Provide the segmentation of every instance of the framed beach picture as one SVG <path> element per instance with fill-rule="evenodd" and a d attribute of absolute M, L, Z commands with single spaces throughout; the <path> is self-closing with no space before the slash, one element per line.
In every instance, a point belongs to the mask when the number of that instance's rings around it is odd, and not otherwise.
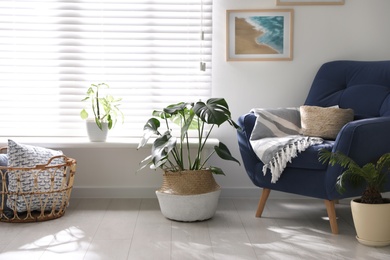
<path fill-rule="evenodd" d="M 345 1 L 343 0 L 276 0 L 276 4 L 279 6 L 288 5 L 343 5 Z"/>
<path fill-rule="evenodd" d="M 226 18 L 227 20 L 227 45 L 226 49 L 227 61 L 259 61 L 282 60 L 292 60 L 293 42 L 293 9 L 271 9 L 269 10 L 227 10 Z"/>

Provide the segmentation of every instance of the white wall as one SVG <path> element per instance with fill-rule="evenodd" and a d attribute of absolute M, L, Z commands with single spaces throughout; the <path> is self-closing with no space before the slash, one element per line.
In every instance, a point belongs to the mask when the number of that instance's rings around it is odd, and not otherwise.
<path fill-rule="evenodd" d="M 225 17 L 227 9 L 259 9 L 280 8 L 275 6 L 275 0 L 214 0 L 213 41 L 213 97 L 226 97 L 235 118 L 255 107 L 274 107 L 297 106 L 303 103 L 315 73 L 323 62 L 338 59 L 372 60 L 390 59 L 390 31 L 386 28 L 390 23 L 390 0 L 347 0 L 344 6 L 305 6 L 287 7 L 295 9 L 293 61 L 245 62 L 225 62 L 225 32 L 226 24 Z M 69 156 L 77 159 L 78 167 L 73 196 L 92 197 L 154 197 L 154 190 L 161 184 L 161 172 L 145 171 L 135 174 L 139 162 L 148 154 L 146 149 L 138 151 L 134 148 L 67 148 L 62 150 Z M 223 162 L 216 160 L 214 164 L 223 167 L 228 176 L 218 176 L 217 181 L 223 188 L 223 196 L 257 196 L 259 191 L 252 185 L 243 168 L 232 162 Z M 226 127 L 222 127 L 214 134 L 230 148 L 235 156 L 240 157 L 237 144 L 235 131 Z"/>
<path fill-rule="evenodd" d="M 390 9 L 390 0 L 345 0 L 345 5 L 339 6 L 291 6 L 295 13 L 294 26 L 293 61 L 226 62 L 225 56 L 226 22 L 225 23 L 226 10 L 239 9 L 262 9 L 285 8 L 275 6 L 275 0 L 224 0 L 222 1 L 214 1 L 213 32 L 213 96 L 224 96 L 229 103 L 234 119 L 256 107 L 274 107 L 299 106 L 304 102 L 314 76 L 320 65 L 327 61 L 339 59 L 368 60 L 375 60 L 390 59 L 390 31 L 386 29 L 390 21 L 388 13 Z M 245 188 L 253 186 L 248 179 L 242 166 L 241 168 L 230 162 L 226 167 L 228 175 L 217 180 L 225 188 L 240 187 Z M 238 155 L 239 153 L 234 133 L 225 127 L 218 132 L 218 138 L 230 147 L 234 147 L 233 154 Z"/>

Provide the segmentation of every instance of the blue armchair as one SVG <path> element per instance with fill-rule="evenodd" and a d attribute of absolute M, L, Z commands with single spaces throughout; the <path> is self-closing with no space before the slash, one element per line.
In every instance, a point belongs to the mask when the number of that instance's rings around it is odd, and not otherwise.
<path fill-rule="evenodd" d="M 354 110 L 355 117 L 353 121 L 346 124 L 338 134 L 335 140 L 326 140 L 321 144 L 312 146 L 300 154 L 289 163 L 277 183 L 271 183 L 271 175 L 268 170 L 267 175 L 262 174 L 263 165 L 254 152 L 249 141 L 257 117 L 251 113 L 240 116 L 238 122 L 243 131 L 238 131 L 238 139 L 239 147 L 245 169 L 253 184 L 263 189 L 255 217 L 261 217 L 266 202 L 271 190 L 274 190 L 316 198 L 325 200 L 332 233 L 337 234 L 338 230 L 335 208 L 335 202 L 340 199 L 362 195 L 362 189 L 348 189 L 343 195 L 337 192 L 335 185 L 338 176 L 342 173 L 343 169 L 338 166 L 329 166 L 318 161 L 318 152 L 322 147 L 334 151 L 340 151 L 348 155 L 361 165 L 379 158 L 382 154 L 390 152 L 390 61 L 332 61 L 322 65 L 314 79 L 304 105 L 313 106 L 328 107 L 337 105 L 341 108 L 350 108 Z M 390 178 L 384 190 L 390 192 Z"/>

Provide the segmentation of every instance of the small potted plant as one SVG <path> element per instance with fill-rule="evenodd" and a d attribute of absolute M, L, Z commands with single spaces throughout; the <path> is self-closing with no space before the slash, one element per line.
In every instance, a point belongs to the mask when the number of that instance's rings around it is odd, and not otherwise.
<path fill-rule="evenodd" d="M 124 116 L 119 108 L 122 98 L 115 98 L 111 95 L 99 96 L 99 92 L 103 88 L 109 88 L 109 85 L 104 83 L 97 84 L 91 84 L 87 91 L 87 96 L 81 101 L 90 101 L 91 109 L 93 113 L 93 119 L 89 118 L 89 114 L 85 108 L 81 110 L 80 115 L 82 119 L 87 120 L 87 130 L 90 141 L 105 141 L 107 136 L 107 132 L 114 127 L 117 122 L 118 118 L 122 118 L 122 124 L 124 120 Z"/>
<path fill-rule="evenodd" d="M 205 103 L 201 101 L 194 103 L 187 103 L 183 102 L 170 105 L 162 110 L 153 111 L 153 117 L 148 120 L 144 127 L 144 135 L 138 148 L 145 146 L 151 136 L 157 136 L 152 145 L 151 154 L 141 164 L 140 170 L 148 166 L 152 169 L 160 168 L 164 171 L 162 187 L 156 192 L 163 215 L 170 219 L 185 221 L 196 221 L 211 218 L 215 212 L 220 191 L 220 187 L 216 184 L 213 174 L 224 174 L 223 170 L 217 167 L 206 166 L 207 161 L 214 154 L 225 160 L 230 160 L 239 163 L 231 154 L 227 146 L 220 142 L 209 152 L 206 144 L 213 129 L 227 122 L 235 129 L 239 129 L 238 125 L 232 120 L 228 105 L 224 98 L 211 98 Z M 195 132 L 195 142 L 191 143 L 190 132 L 193 128 Z M 178 126 L 179 133 L 175 137 L 174 130 L 174 125 Z M 164 130 L 160 130 L 160 126 L 164 126 Z"/>
<path fill-rule="evenodd" d="M 337 164 L 346 169 L 337 179 L 336 188 L 341 193 L 345 192 L 347 183 L 349 183 L 353 186 L 359 186 L 366 185 L 361 198 L 351 200 L 351 208 L 358 241 L 364 245 L 373 246 L 383 246 L 390 245 L 390 199 L 383 198 L 381 193 L 390 173 L 390 153 L 383 154 L 375 163 L 367 163 L 361 167 L 351 158 L 340 152 L 331 152 L 323 148 L 320 153 L 319 161 L 326 162 L 333 166 Z"/>

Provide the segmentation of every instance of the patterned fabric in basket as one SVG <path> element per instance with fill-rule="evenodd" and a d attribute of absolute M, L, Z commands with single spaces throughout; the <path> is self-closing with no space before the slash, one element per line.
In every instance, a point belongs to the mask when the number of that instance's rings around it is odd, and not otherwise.
<path fill-rule="evenodd" d="M 54 167 L 53 170 L 10 170 L 8 176 L 9 180 L 8 191 L 18 193 L 16 194 L 12 194 L 8 197 L 7 206 L 13 210 L 16 206 L 16 211 L 19 212 L 38 210 L 52 210 L 53 207 L 58 207 L 64 198 L 48 197 L 48 191 L 54 191 L 60 189 L 62 184 L 62 171 L 56 171 Z M 17 143 L 12 140 L 8 140 L 8 167 L 34 167 L 37 165 L 42 165 L 47 164 L 50 158 L 54 156 L 62 155 L 62 151 L 58 151 L 35 146 L 25 145 Z M 64 163 L 63 158 L 57 158 L 52 161 L 50 165 L 56 165 Z M 20 183 L 18 185 L 18 179 L 20 179 Z M 22 193 L 27 193 L 23 195 L 19 195 Z M 40 192 L 44 193 L 46 194 L 40 194 Z"/>

